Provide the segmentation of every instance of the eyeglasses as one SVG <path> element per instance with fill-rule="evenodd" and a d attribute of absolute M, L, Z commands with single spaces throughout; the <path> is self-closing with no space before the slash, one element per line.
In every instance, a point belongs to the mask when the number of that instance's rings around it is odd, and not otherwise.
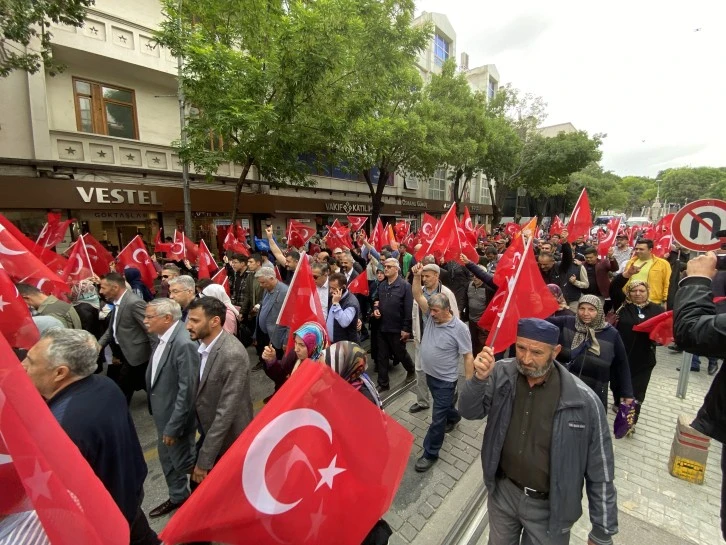
<path fill-rule="evenodd" d="M 168 292 L 171 294 L 178 294 L 182 293 L 186 291 L 191 291 L 193 290 L 183 289 L 179 289 L 173 290 L 173 289 Z"/>
<path fill-rule="evenodd" d="M 161 316 L 156 314 L 154 315 L 144 315 L 144 319 L 149 320 L 153 319 L 154 318 Z"/>

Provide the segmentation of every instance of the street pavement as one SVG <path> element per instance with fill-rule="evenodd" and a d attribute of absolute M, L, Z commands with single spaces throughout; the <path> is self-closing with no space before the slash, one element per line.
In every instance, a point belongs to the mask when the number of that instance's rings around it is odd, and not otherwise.
<path fill-rule="evenodd" d="M 658 347 L 657 363 L 634 437 L 615 440 L 615 481 L 618 494 L 620 532 L 615 539 L 615 544 L 638 545 L 654 543 L 661 545 L 703 544 L 710 545 L 721 543 L 719 518 L 721 473 L 720 468 L 721 444 L 711 442 L 704 485 L 692 484 L 673 477 L 668 472 L 667 464 L 677 419 L 680 414 L 695 415 L 712 380 L 707 374 L 705 360 L 700 373 L 691 373 L 686 400 L 675 397 L 678 374 L 676 369 L 683 361 L 682 355 Z M 480 453 L 484 423 L 463 421 L 446 437 L 439 461 L 425 474 L 415 472 L 414 465 L 422 450 L 422 442 L 430 421 L 430 410 L 411 415 L 407 408 L 416 400 L 413 392 L 409 391 L 387 404 L 386 411 L 414 434 L 414 444 L 403 479 L 390 510 L 384 517 L 394 530 L 390 544 L 438 545 L 460 517 L 469 499 L 482 485 Z M 145 392 L 137 392 L 132 401 L 132 412 L 149 467 L 143 508 L 146 512 L 167 499 L 167 490 L 156 452 L 156 432 L 147 410 Z M 252 372 L 251 387 L 255 413 L 262 408 L 262 399 L 272 392 L 272 384 L 262 371 Z M 585 497 L 583 498 L 583 516 L 573 528 L 571 542 L 575 545 L 584 544 L 590 528 Z M 402 383 L 405 374 L 400 365 L 391 370 L 392 389 Z M 169 517 L 150 520 L 153 529 L 160 531 Z M 250 350 L 251 362 L 256 361 L 256 355 Z M 479 543 L 487 543 L 486 532 Z M 615 415 L 609 413 L 611 426 Z"/>

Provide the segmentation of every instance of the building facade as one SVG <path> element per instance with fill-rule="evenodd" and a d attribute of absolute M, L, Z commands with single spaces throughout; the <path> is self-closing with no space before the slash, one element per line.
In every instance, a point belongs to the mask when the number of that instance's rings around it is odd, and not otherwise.
<path fill-rule="evenodd" d="M 52 77 L 42 70 L 33 76 L 18 70 L 0 82 L 6 106 L 0 111 L 0 189 L 4 194 L 0 210 L 33 238 L 39 232 L 49 210 L 60 210 L 65 217 L 77 219 L 82 232 L 90 232 L 113 247 L 121 247 L 137 234 L 151 242 L 161 226 L 168 237 L 175 228 L 183 229 L 182 166 L 172 144 L 179 139 L 180 127 L 177 91 L 177 59 L 153 41 L 153 32 L 163 20 L 158 0 L 96 0 L 81 28 L 53 25 L 53 55 L 67 66 L 65 72 Z M 243 225 L 259 236 L 262 225 L 270 220 L 277 235 L 283 237 L 288 218 L 322 226 L 349 215 L 367 215 L 370 211 L 370 195 L 366 182 L 332 165 L 313 177 L 315 187 L 272 189 L 256 182 L 257 172 L 251 172 L 252 182 L 243 189 L 238 208 Z M 212 249 L 219 249 L 219 236 L 230 222 L 235 184 L 242 170 L 238 164 L 223 164 L 212 181 L 191 172 L 193 231 L 196 239 L 204 238 Z M 440 216 L 451 201 L 447 182 L 410 180 L 398 175 L 390 179 L 384 193 L 383 220 L 408 219 L 416 225 L 424 211 Z M 482 223 L 492 208 L 472 197 L 470 208 Z"/>

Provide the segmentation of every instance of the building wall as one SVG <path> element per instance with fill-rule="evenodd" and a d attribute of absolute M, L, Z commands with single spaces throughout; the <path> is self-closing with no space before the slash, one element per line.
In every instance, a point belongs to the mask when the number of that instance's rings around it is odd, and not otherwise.
<path fill-rule="evenodd" d="M 4 104 L 0 109 L 0 157 L 9 157 L 25 159 L 32 159 L 34 154 L 29 91 L 28 86 L 28 75 L 20 71 L 15 71 L 5 78 L 0 78 L 0 96 L 5 97 Z"/>

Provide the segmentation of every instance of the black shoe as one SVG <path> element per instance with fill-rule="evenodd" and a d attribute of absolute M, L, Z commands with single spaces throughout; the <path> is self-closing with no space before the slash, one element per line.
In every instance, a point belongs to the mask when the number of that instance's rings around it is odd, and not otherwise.
<path fill-rule="evenodd" d="M 416 380 L 416 375 L 415 371 L 408 371 L 405 378 L 405 383 L 409 383 L 415 380 Z"/>
<path fill-rule="evenodd" d="M 708 368 L 708 375 L 712 376 L 716 374 L 718 370 L 718 363 L 712 363 L 714 364 L 709 363 Z"/>
<path fill-rule="evenodd" d="M 166 515 L 179 508 L 184 502 L 177 504 L 168 499 L 165 502 L 151 510 L 149 513 L 149 518 L 157 518 Z"/>
<path fill-rule="evenodd" d="M 263 362 L 259 361 L 252 369 L 252 371 L 257 371 L 262 370 L 264 369 L 264 365 Z"/>
<path fill-rule="evenodd" d="M 691 367 L 690 370 L 692 372 L 700 372 L 700 367 Z M 681 367 L 677 367 L 676 370 L 679 371 L 681 370 Z"/>
<path fill-rule="evenodd" d="M 455 421 L 457 422 L 447 422 L 445 429 L 445 433 L 449 433 L 453 431 L 456 427 L 458 425 L 459 421 Z"/>
<path fill-rule="evenodd" d="M 418 472 L 425 472 L 429 470 L 436 462 L 438 458 L 431 459 L 424 456 L 422 456 L 415 462 L 415 470 Z"/>
<path fill-rule="evenodd" d="M 378 386 L 377 384 L 377 389 L 379 393 L 385 392 L 390 390 L 390 386 L 383 386 L 379 384 Z"/>
<path fill-rule="evenodd" d="M 667 349 L 675 353 L 681 353 L 684 351 L 674 343 L 671 343 L 671 344 L 667 346 Z"/>
<path fill-rule="evenodd" d="M 410 406 L 409 411 L 411 413 L 416 413 L 422 411 L 427 410 L 430 408 L 427 406 L 423 406 L 416 402 Z"/>

